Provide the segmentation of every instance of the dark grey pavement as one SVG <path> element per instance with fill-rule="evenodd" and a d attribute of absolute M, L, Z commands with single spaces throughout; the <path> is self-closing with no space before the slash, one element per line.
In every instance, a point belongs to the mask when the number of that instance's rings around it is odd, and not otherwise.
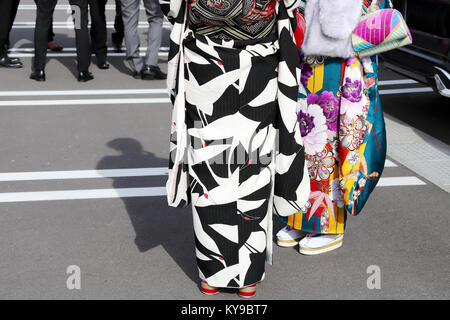
<path fill-rule="evenodd" d="M 165 184 L 165 174 L 131 176 L 132 168 L 160 169 L 167 166 L 170 109 L 163 81 L 140 81 L 131 77 L 122 56 L 110 57 L 111 69 L 103 71 L 92 65 L 95 80 L 82 85 L 75 80 L 74 51 L 67 50 L 50 58 L 47 69 L 47 83 L 38 83 L 28 79 L 30 71 L 33 29 L 25 27 L 34 21 L 33 1 L 25 0 L 22 4 L 12 35 L 13 53 L 22 57 L 25 67 L 20 70 L 0 70 L 0 299 L 210 299 L 199 292 L 190 209 L 167 208 L 166 198 L 157 191 Z M 444 115 L 449 106 L 449 101 L 398 75 L 383 69 L 381 75 L 381 89 L 399 92 L 383 91 L 382 100 L 387 120 L 390 143 L 389 161 L 383 176 L 383 184 L 377 187 L 360 216 L 349 217 L 343 247 L 333 252 L 317 256 L 302 256 L 294 249 L 285 249 L 274 246 L 274 266 L 267 266 L 266 279 L 258 288 L 257 299 L 449 299 L 449 218 L 450 198 L 447 186 L 450 182 L 449 120 Z M 69 290 L 65 284 L 69 276 L 66 271 L 73 264 L 81 269 L 81 290 Z M 367 286 L 369 266 L 379 266 L 381 273 L 381 288 L 369 290 Z M 74 48 L 73 32 L 62 27 L 55 29 L 57 41 L 67 48 Z M 430 150 L 439 149 L 443 156 L 433 163 L 433 153 L 416 149 L 415 133 Z M 409 152 L 428 159 L 424 169 L 403 155 Z M 167 29 L 160 60 L 162 69 L 167 69 Z M 64 9 L 57 9 L 54 22 L 66 22 L 68 15 Z M 223 292 L 214 299 L 239 299 L 234 292 Z M 108 21 L 113 21 L 114 11 L 111 7 L 108 11 Z M 109 176 L 103 170 L 122 169 Z M 275 217 L 275 232 L 283 226 Z M 62 176 L 50 178 L 53 171 L 60 171 Z M 125 189 L 133 191 L 129 197 L 121 193 Z M 412 88 L 420 92 L 405 93 Z"/>

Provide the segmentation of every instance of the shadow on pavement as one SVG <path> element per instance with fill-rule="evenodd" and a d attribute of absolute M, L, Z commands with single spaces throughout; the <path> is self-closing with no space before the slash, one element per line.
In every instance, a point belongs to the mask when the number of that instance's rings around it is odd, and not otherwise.
<path fill-rule="evenodd" d="M 194 282 L 198 282 L 198 273 L 195 258 L 193 229 L 190 208 L 178 209 L 167 207 L 166 197 L 137 197 L 133 198 L 122 198 L 136 235 L 135 244 L 140 252 L 146 252 L 161 245 L 170 256 L 190 279 Z M 139 141 L 129 138 L 119 138 L 108 142 L 108 147 L 118 151 L 120 155 L 114 156 L 104 156 L 97 165 L 97 169 L 137 168 L 164 167 L 168 165 L 168 160 L 155 157 L 151 152 L 145 151 Z M 112 178 L 114 188 L 123 188 L 130 187 L 130 177 Z M 156 177 L 147 177 L 148 182 Z M 148 271 L 151 272 L 151 264 Z M 159 183 L 159 187 L 163 184 Z"/>

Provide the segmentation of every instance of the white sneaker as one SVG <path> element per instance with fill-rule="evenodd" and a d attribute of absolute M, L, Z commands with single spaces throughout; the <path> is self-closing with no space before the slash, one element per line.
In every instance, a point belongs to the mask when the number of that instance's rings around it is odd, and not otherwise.
<path fill-rule="evenodd" d="M 276 236 L 277 238 L 277 245 L 281 246 L 282 247 L 293 247 L 297 245 L 299 240 L 304 236 L 304 233 L 289 226 L 286 226 L 278 232 Z"/>
<path fill-rule="evenodd" d="M 310 234 L 305 237 L 299 242 L 299 252 L 305 255 L 315 255 L 331 251 L 336 249 L 342 246 L 343 242 L 343 234 L 329 235 L 314 234 Z"/>

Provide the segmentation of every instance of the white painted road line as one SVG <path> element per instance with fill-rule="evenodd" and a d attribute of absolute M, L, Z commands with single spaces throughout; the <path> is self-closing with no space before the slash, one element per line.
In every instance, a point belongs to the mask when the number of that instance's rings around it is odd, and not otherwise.
<path fill-rule="evenodd" d="M 419 93 L 433 92 L 433 89 L 429 87 L 424 87 L 420 88 L 412 88 L 392 89 L 383 89 L 379 90 L 379 94 L 382 95 L 400 94 Z"/>
<path fill-rule="evenodd" d="M 75 57 L 77 56 L 75 52 L 73 53 L 47 53 L 47 57 L 51 58 L 60 57 Z M 12 57 L 23 58 L 32 58 L 34 57 L 34 53 L 12 53 L 8 56 Z M 110 52 L 112 53 L 108 53 L 108 57 L 125 57 L 127 53 L 123 52 L 125 53 Z M 168 52 L 159 52 L 157 57 L 168 57 Z M 140 52 L 140 56 L 144 56 L 147 54 L 144 52 Z"/>
<path fill-rule="evenodd" d="M 65 100 L 26 100 L 4 101 L 0 101 L 0 107 L 2 106 L 6 107 L 13 106 L 55 106 L 92 105 L 115 104 L 161 104 L 170 103 L 170 98 L 131 98 L 129 99 L 87 99 Z"/>
<path fill-rule="evenodd" d="M 51 191 L 29 192 L 20 192 L 0 193 L 0 203 L 13 202 L 47 201 L 62 200 L 98 199 L 113 198 L 142 197 L 166 196 L 166 191 L 165 187 L 149 187 L 147 188 L 128 188 L 106 189 L 69 190 L 65 191 Z"/>
<path fill-rule="evenodd" d="M 36 10 L 36 5 L 34 4 L 27 4 L 23 5 L 19 5 L 18 8 L 19 11 L 26 10 Z M 70 10 L 70 5 L 56 5 L 55 8 L 55 10 Z M 106 5 L 105 8 L 107 10 L 115 10 L 116 6 L 114 5 Z M 144 10 L 146 9 L 142 6 L 140 6 L 140 10 Z"/>
<path fill-rule="evenodd" d="M 379 81 L 378 84 L 380 86 L 394 85 L 405 84 L 414 84 L 418 83 L 417 81 L 410 79 L 400 79 L 398 80 L 389 80 Z"/>
<path fill-rule="evenodd" d="M 163 176 L 168 174 L 168 167 L 156 167 L 154 168 L 143 168 L 121 169 L 112 169 L 90 170 L 80 170 L 58 171 L 49 171 L 27 172 L 18 172 L 0 173 L 0 182 L 13 181 L 25 181 L 48 180 L 84 179 L 99 178 L 135 177 L 150 176 Z"/>
<path fill-rule="evenodd" d="M 399 166 L 392 161 L 388 159 L 386 159 L 385 163 L 385 167 L 397 167 Z"/>
<path fill-rule="evenodd" d="M 63 22 L 54 22 L 53 25 L 53 29 L 65 29 L 73 31 L 74 29 L 74 25 L 72 21 L 70 20 L 71 21 Z M 12 29 L 35 29 L 35 22 L 15 22 L 12 27 Z M 140 29 L 145 29 L 149 27 L 149 26 L 148 22 L 146 22 L 142 21 L 138 23 L 137 28 Z M 107 29 L 114 29 L 114 22 L 113 22 L 108 21 L 106 25 Z M 163 28 L 165 29 L 169 29 L 169 31 L 172 27 L 171 23 L 166 22 L 168 23 L 163 23 Z M 88 24 L 89 29 L 90 28 L 92 24 Z"/>
<path fill-rule="evenodd" d="M 0 97 L 4 97 L 19 96 L 23 97 L 26 96 L 60 96 L 99 95 L 118 95 L 141 94 L 147 94 L 151 95 L 160 94 L 168 94 L 168 89 L 106 89 L 104 90 L 66 90 L 32 91 L 0 91 Z"/>
<path fill-rule="evenodd" d="M 389 177 L 381 178 L 376 186 L 379 187 L 400 186 L 410 186 L 425 185 L 427 184 L 418 178 L 413 176 L 407 176 L 405 177 Z"/>
<path fill-rule="evenodd" d="M 166 196 L 166 191 L 165 187 L 145 187 L 143 188 L 127 188 L 105 189 L 66 190 L 62 191 L 49 191 L 27 192 L 16 192 L 0 193 L 0 203 L 15 202 L 48 201 L 63 200 L 99 199 L 112 198 L 144 197 Z M 427 184 L 415 177 L 390 177 L 388 178 L 381 178 L 378 185 L 379 187 L 396 186 L 404 186 L 423 185 Z"/>
<path fill-rule="evenodd" d="M 13 53 L 34 53 L 34 48 L 29 47 L 27 48 L 21 48 L 14 47 L 9 49 L 9 51 Z M 74 47 L 64 47 L 63 51 L 66 52 L 76 52 L 77 49 Z M 168 47 L 160 47 L 159 51 L 161 52 L 165 52 L 169 51 L 170 48 Z M 107 51 L 113 52 L 117 49 L 110 47 L 106 49 L 109 50 Z M 139 47 L 140 51 L 146 51 L 147 49 L 147 47 Z M 126 47 L 122 47 L 122 50 L 126 50 Z"/>

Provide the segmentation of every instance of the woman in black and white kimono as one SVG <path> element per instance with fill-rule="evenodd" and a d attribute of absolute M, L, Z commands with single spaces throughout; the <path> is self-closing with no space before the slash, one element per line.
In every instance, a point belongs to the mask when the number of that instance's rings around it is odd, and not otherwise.
<path fill-rule="evenodd" d="M 282 216 L 294 215 L 307 202 L 309 194 L 309 179 L 304 160 L 303 143 L 297 120 L 297 100 L 300 69 L 293 32 L 295 27 L 294 11 L 299 0 L 187 0 L 160 1 L 163 10 L 173 25 L 169 58 L 168 85 L 173 105 L 170 146 L 169 177 L 166 186 L 169 206 L 182 207 L 192 203 L 197 259 L 203 294 L 215 294 L 222 288 L 238 288 L 241 296 L 250 297 L 255 294 L 256 284 L 264 279 L 266 261 L 271 263 L 272 239 L 272 212 Z"/>

